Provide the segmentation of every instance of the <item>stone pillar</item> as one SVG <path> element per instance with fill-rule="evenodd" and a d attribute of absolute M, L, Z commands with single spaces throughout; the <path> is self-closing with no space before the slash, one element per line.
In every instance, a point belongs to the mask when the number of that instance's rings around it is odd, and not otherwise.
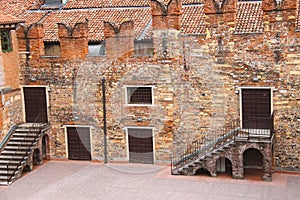
<path fill-rule="evenodd" d="M 58 34 L 60 41 L 61 58 L 65 60 L 74 59 L 85 59 L 88 53 L 88 21 L 84 22 L 75 24 L 74 28 L 71 28 L 64 24 L 60 23 L 58 25 Z"/>
<path fill-rule="evenodd" d="M 267 144 L 263 145 L 264 152 L 263 163 L 263 180 L 266 181 L 272 181 L 272 158 L 273 160 L 272 153 L 272 148 L 271 144 Z"/>
<path fill-rule="evenodd" d="M 111 22 L 104 22 L 104 35 L 106 43 L 106 57 L 108 60 L 112 60 L 119 59 L 121 60 L 131 56 L 133 54 L 134 50 L 134 25 L 133 21 L 124 21 L 119 27 L 115 24 Z"/>

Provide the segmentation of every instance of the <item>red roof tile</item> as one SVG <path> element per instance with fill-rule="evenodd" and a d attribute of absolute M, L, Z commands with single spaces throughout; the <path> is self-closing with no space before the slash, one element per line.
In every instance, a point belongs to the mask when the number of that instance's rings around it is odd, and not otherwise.
<path fill-rule="evenodd" d="M 184 6 L 183 8 L 183 12 L 181 24 L 182 33 L 187 34 L 205 34 L 205 21 L 204 16 L 205 18 L 203 3 L 202 5 L 188 6 Z"/>
<path fill-rule="evenodd" d="M 0 12 L 0 24 L 14 24 L 24 21 L 16 17 L 9 14 L 4 14 Z"/>
<path fill-rule="evenodd" d="M 27 10 L 38 9 L 41 5 L 40 1 L 36 0 L 0 0 L 0 10 L 4 13 L 8 13 L 14 16 L 21 18 L 23 18 L 23 16 L 26 12 Z"/>
<path fill-rule="evenodd" d="M 151 4 L 150 3 L 151 0 L 104 0 L 99 1 L 91 0 L 84 0 L 86 1 L 80 0 L 69 0 L 65 6 L 64 5 L 63 9 L 67 9 L 86 8 L 99 8 L 126 7 L 147 7 Z M 202 4 L 203 2 L 203 0 L 182 0 L 183 4 Z M 167 5 L 170 0 L 160 0 L 162 1 Z"/>
<path fill-rule="evenodd" d="M 251 33 L 262 33 L 263 31 L 263 22 L 262 18 L 263 14 L 262 7 L 262 2 L 252 1 L 254 2 L 238 2 L 237 5 L 236 21 L 235 32 L 236 34 Z"/>
<path fill-rule="evenodd" d="M 151 19 L 150 8 L 139 8 L 123 9 L 109 9 L 87 10 L 70 10 L 54 11 L 50 13 L 42 20 L 40 22 L 44 24 L 45 34 L 45 41 L 58 41 L 58 30 L 57 23 L 63 23 L 72 27 L 74 27 L 75 23 L 84 22 L 87 18 L 89 21 L 88 25 L 89 27 L 89 41 L 101 41 L 104 39 L 103 26 L 103 22 L 106 21 L 113 22 L 119 25 L 124 21 L 130 20 L 134 21 L 135 30 L 135 34 L 136 38 L 138 38 L 147 24 Z M 39 20 L 37 15 L 42 16 L 46 13 L 42 12 L 43 14 L 36 12 L 34 12 L 27 16 L 28 21 L 32 18 L 34 23 Z"/>

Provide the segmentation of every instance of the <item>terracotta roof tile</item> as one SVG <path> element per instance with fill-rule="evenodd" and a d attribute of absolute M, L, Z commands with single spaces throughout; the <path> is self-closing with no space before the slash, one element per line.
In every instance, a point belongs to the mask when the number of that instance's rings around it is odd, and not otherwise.
<path fill-rule="evenodd" d="M 262 7 L 262 2 L 260 1 L 256 1 L 250 2 L 244 1 L 246 2 L 238 2 L 237 6 L 236 21 L 235 32 L 236 34 L 251 33 L 262 33 L 263 31 L 263 22 L 262 18 L 263 14 Z"/>
<path fill-rule="evenodd" d="M 27 10 L 31 10 L 38 9 L 41 5 L 40 1 L 36 0 L 0 0 L 0 10 L 5 13 L 9 13 L 14 16 L 21 18 L 23 18 L 23 17 Z"/>
<path fill-rule="evenodd" d="M 183 8 L 183 12 L 181 24 L 182 30 L 181 30 L 183 34 L 205 34 L 205 21 L 204 17 L 205 17 L 203 4 L 199 5 L 191 6 L 184 6 Z"/>
<path fill-rule="evenodd" d="M 95 8 L 124 7 L 149 7 L 150 3 L 151 0 L 103 0 L 99 1 L 91 0 L 69 0 L 65 6 L 64 5 L 63 9 L 67 9 L 86 8 Z M 202 4 L 203 2 L 203 0 L 182 0 L 183 4 Z M 162 1 L 166 4 L 164 5 L 169 4 L 167 3 L 171 0 L 160 0 Z"/>
<path fill-rule="evenodd" d="M 103 22 L 108 21 L 113 22 L 119 25 L 124 21 L 130 20 L 134 20 L 135 31 L 135 35 L 137 39 L 151 19 L 150 8 L 139 8 L 123 9 L 119 9 L 109 9 L 87 10 L 70 10 L 54 11 L 50 13 L 42 20 L 40 22 L 44 24 L 45 34 L 45 41 L 58 41 L 58 30 L 57 23 L 63 23 L 72 27 L 74 27 L 75 23 L 84 22 L 87 18 L 89 21 L 89 41 L 100 41 L 104 39 L 103 30 Z M 34 12 L 27 16 L 27 20 L 33 23 L 39 21 L 38 18 L 44 16 L 45 12 L 37 13 L 39 12 Z"/>
<path fill-rule="evenodd" d="M 1 12 L 0 13 L 0 24 L 14 24 L 24 21 L 16 17 L 9 14 L 5 14 Z"/>

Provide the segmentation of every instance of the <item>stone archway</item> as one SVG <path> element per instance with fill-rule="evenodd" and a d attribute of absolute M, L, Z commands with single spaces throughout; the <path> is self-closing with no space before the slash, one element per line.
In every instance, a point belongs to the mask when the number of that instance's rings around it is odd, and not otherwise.
<path fill-rule="evenodd" d="M 243 162 L 244 174 L 244 178 L 248 179 L 256 179 L 260 177 L 263 177 L 263 162 L 264 156 L 261 152 L 261 151 L 255 148 L 249 148 L 243 152 Z"/>
<path fill-rule="evenodd" d="M 32 160 L 33 166 L 37 166 L 41 164 L 42 159 L 41 158 L 40 150 L 38 148 L 34 150 Z"/>
<path fill-rule="evenodd" d="M 231 160 L 226 157 L 221 157 L 216 161 L 217 173 L 218 175 L 227 176 L 232 176 L 232 164 Z"/>

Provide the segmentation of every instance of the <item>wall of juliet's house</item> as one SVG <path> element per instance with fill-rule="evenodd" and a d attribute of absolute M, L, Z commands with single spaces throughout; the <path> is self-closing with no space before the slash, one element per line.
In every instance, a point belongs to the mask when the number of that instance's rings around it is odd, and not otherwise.
<path fill-rule="evenodd" d="M 12 51 L 3 52 L 0 44 L 0 142 L 4 138 L 13 125 L 23 122 L 23 106 L 22 101 L 21 90 L 19 86 L 19 68 L 18 43 L 16 35 L 16 32 L 13 28 L 10 32 L 12 47 Z"/>
<path fill-rule="evenodd" d="M 80 56 L 80 60 L 73 57 L 50 58 L 41 57 L 36 60 L 23 61 L 21 66 L 22 84 L 40 84 L 49 86 L 50 119 L 51 127 L 50 131 L 51 151 L 51 157 L 66 157 L 66 140 L 63 125 L 92 125 L 92 159 L 97 160 L 103 159 L 103 111 L 101 83 L 102 78 L 106 78 L 108 153 L 108 160 L 120 160 L 127 161 L 127 143 L 125 127 L 154 127 L 155 157 L 156 162 L 168 162 L 170 154 L 173 150 L 180 150 L 194 140 L 205 137 L 209 139 L 212 132 L 216 131 L 230 121 L 239 118 L 239 100 L 238 87 L 242 86 L 265 87 L 276 87 L 273 96 L 273 108 L 276 112 L 275 121 L 274 166 L 280 168 L 299 169 L 300 119 L 299 109 L 300 105 L 300 67 L 299 34 L 295 31 L 295 12 L 278 12 L 276 17 L 271 13 L 265 13 L 264 33 L 258 34 L 234 34 L 234 17 L 230 15 L 210 15 L 207 20 L 215 23 L 208 27 L 205 35 L 197 36 L 184 36 L 178 30 L 165 28 L 161 30 L 157 27 L 153 30 L 154 56 L 146 57 L 130 56 L 133 50 L 126 47 L 118 46 L 118 54 L 122 58 L 92 57 Z M 129 85 L 147 85 L 154 86 L 154 106 L 125 106 L 125 87 Z M 77 52 L 85 52 L 86 45 L 72 41 L 73 46 L 65 49 L 77 49 Z M 31 38 L 33 43 L 42 40 L 42 31 L 40 37 Z M 79 39 L 87 44 L 87 35 L 81 35 Z M 29 79 L 34 75 L 37 81 L 33 83 Z M 68 46 L 68 38 L 64 36 L 64 43 Z M 116 40 L 115 35 L 108 39 Z M 86 32 L 86 26 L 80 27 Z M 69 40 L 77 40 L 74 36 Z M 140 123 L 138 117 L 143 119 Z"/>

